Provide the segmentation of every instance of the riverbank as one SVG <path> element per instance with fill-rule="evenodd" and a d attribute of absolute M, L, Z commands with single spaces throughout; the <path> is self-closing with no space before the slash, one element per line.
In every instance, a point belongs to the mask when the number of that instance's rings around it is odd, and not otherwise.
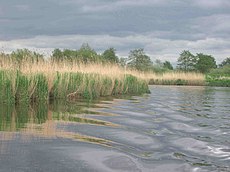
<path fill-rule="evenodd" d="M 149 84 L 152 85 L 181 85 L 198 86 L 203 86 L 206 84 L 205 75 L 201 74 L 202 73 L 188 72 L 180 72 L 177 71 L 173 72 L 168 72 L 160 74 L 154 74 L 146 76 L 149 78 Z"/>
<path fill-rule="evenodd" d="M 63 99 L 71 101 L 74 101 L 80 98 L 91 100 L 106 96 L 123 95 L 137 95 L 145 93 L 149 93 L 148 85 L 187 85 L 202 86 L 206 85 L 217 86 L 229 86 L 229 78 L 225 79 L 219 77 L 218 81 L 211 79 L 200 73 L 190 72 L 182 72 L 174 71 L 162 73 L 141 72 L 136 70 L 127 69 L 118 65 L 105 63 L 79 63 L 79 61 L 70 61 L 66 60 L 60 61 L 53 61 L 50 59 L 41 59 L 25 58 L 18 61 L 14 59 L 2 56 L 0 59 L 0 103 L 15 104 L 37 102 L 48 102 L 55 99 Z"/>
<path fill-rule="evenodd" d="M 182 85 L 187 86 L 185 85 L 192 86 L 207 86 L 226 87 L 230 87 L 230 77 L 220 73 L 217 75 L 210 74 L 206 74 L 191 72 L 165 72 L 167 73 L 157 74 L 150 74 L 145 77 L 149 79 L 147 79 L 149 83 L 149 85 Z"/>
<path fill-rule="evenodd" d="M 206 80 L 209 86 L 217 86 L 226 87 L 230 87 L 230 66 L 228 65 L 224 66 L 224 67 L 212 70 L 209 74 L 206 75 Z"/>
<path fill-rule="evenodd" d="M 147 81 L 131 74 L 122 69 L 118 66 L 106 64 L 90 64 L 84 65 L 84 64 L 64 62 L 60 63 L 49 61 L 42 61 L 32 62 L 24 61 L 19 64 L 9 61 L 5 61 L 0 68 L 0 103 L 8 103 L 12 104 L 17 103 L 43 102 L 47 102 L 53 99 L 64 99 L 73 101 L 79 98 L 88 99 L 96 99 L 103 96 L 124 95 L 130 94 L 133 95 L 137 95 L 149 92 Z"/>

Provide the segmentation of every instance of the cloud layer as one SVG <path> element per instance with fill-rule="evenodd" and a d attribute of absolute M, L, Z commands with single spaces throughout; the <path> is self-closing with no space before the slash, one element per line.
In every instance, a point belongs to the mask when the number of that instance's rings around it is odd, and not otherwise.
<path fill-rule="evenodd" d="M 57 0 L 42 0 L 38 1 L 20 0 L 2 0 L 0 6 L 0 48 L 4 51 L 11 51 L 20 48 L 28 48 L 50 53 L 55 48 L 79 48 L 81 44 L 87 42 L 95 49 L 100 52 L 109 47 L 117 48 L 118 55 L 127 56 L 129 51 L 134 48 L 145 48 L 146 52 L 153 58 L 167 59 L 175 62 L 180 52 L 185 49 L 190 50 L 194 53 L 202 52 L 212 54 L 216 57 L 217 61 L 221 61 L 225 58 L 230 56 L 229 48 L 230 46 L 230 0 L 196 0 L 192 1 L 188 0 L 94 0 L 67 0 L 63 1 Z"/>

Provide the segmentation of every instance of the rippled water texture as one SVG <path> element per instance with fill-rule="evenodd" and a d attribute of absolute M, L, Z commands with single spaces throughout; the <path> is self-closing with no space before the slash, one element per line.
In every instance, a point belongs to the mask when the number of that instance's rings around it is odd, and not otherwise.
<path fill-rule="evenodd" d="M 109 98 L 96 102 L 91 103 L 87 102 L 69 103 L 53 103 L 48 106 L 42 105 L 38 106 L 34 105 L 23 107 L 0 106 L 0 172 L 11 171 L 96 171 L 100 172 L 106 171 L 173 171 L 177 172 L 184 171 L 230 171 L 230 88 L 198 87 L 151 86 L 151 94 L 138 97 L 133 97 L 126 99 L 113 99 Z"/>

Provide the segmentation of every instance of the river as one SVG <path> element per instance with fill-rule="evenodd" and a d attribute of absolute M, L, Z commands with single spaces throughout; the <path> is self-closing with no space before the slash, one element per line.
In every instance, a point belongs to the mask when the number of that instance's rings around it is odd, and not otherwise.
<path fill-rule="evenodd" d="M 58 171 L 62 172 L 67 171 L 93 171 L 97 172 L 128 171 L 139 171 L 174 172 L 192 171 L 196 172 L 211 171 L 230 171 L 230 88 L 207 87 L 171 86 L 150 86 L 151 94 L 147 94 L 142 96 L 137 96 L 118 98 L 104 98 L 99 101 L 91 102 L 80 101 L 75 103 L 54 102 L 49 105 L 36 105 L 13 107 L 4 105 L 0 106 L 0 172 L 11 172 Z"/>

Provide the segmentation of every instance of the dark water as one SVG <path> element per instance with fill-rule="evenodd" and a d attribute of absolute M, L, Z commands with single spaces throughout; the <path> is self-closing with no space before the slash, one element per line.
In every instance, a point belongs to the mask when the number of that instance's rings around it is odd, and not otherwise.
<path fill-rule="evenodd" d="M 0 106 L 0 172 L 17 171 L 21 172 L 28 171 L 96 171 L 100 172 L 119 171 L 157 171 L 161 172 L 166 171 L 192 171 L 196 172 L 203 171 L 230 171 L 230 88 L 202 87 L 195 87 L 151 86 L 151 94 L 138 97 L 131 97 L 125 100 L 107 98 L 98 102 L 84 102 L 72 103 L 54 102 L 48 106 L 44 105 L 16 106 L 17 107 L 5 106 Z"/>

